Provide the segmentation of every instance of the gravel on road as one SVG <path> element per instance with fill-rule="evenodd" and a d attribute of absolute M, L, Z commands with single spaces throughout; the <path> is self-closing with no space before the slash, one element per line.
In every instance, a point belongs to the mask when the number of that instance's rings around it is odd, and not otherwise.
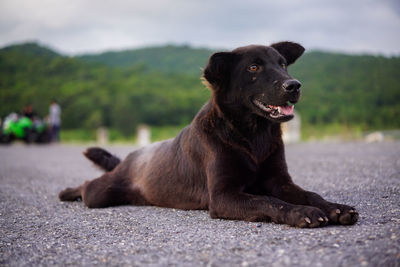
<path fill-rule="evenodd" d="M 271 223 L 258 223 L 210 219 L 207 211 L 189 211 L 152 207 L 125 206 L 101 209 L 88 209 L 80 202 L 60 202 L 57 196 L 59 191 L 70 186 L 78 186 L 86 180 L 98 177 L 102 173 L 80 154 L 85 148 L 81 146 L 53 145 L 24 145 L 0 146 L 0 266 L 35 266 L 70 265 L 79 266 L 96 265 L 119 266 L 164 266 L 168 265 L 187 266 L 400 266 L 400 142 L 368 143 L 359 142 L 339 143 L 310 143 L 287 145 L 286 150 L 289 169 L 295 182 L 306 189 L 317 192 L 328 200 L 355 206 L 360 214 L 359 220 L 355 226 L 331 226 L 314 229 L 298 229 Z M 134 148 L 127 146 L 109 146 L 108 150 L 123 158 Z"/>

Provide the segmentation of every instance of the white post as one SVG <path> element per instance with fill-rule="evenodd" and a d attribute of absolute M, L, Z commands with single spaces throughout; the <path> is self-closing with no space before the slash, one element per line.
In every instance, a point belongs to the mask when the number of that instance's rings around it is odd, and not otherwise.
<path fill-rule="evenodd" d="M 138 144 L 141 148 L 142 147 L 150 144 L 150 135 L 151 137 L 150 128 L 146 125 L 139 125 L 138 128 Z"/>
<path fill-rule="evenodd" d="M 285 123 L 281 123 L 283 141 L 286 143 L 295 143 L 300 141 L 301 139 L 301 120 L 300 116 L 296 111 L 294 115 L 295 115 L 293 119 Z"/>
<path fill-rule="evenodd" d="M 97 143 L 100 145 L 104 145 L 108 144 L 108 129 L 105 127 L 99 127 L 97 131 Z"/>

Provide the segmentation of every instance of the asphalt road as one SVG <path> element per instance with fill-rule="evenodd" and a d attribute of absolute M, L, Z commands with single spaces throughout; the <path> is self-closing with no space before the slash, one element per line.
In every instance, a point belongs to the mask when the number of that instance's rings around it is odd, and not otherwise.
<path fill-rule="evenodd" d="M 41 266 L 64 265 L 85 266 L 96 265 L 119 266 L 281 266 L 400 266 L 400 142 L 389 142 L 369 144 L 361 143 L 301 144 L 287 146 L 287 157 L 289 168 L 296 183 L 307 189 L 318 192 L 328 200 L 354 205 L 360 213 L 359 223 L 351 227 L 336 226 L 314 229 L 298 229 L 271 223 L 254 223 L 211 219 L 206 211 L 186 211 L 153 207 L 140 207 L 128 206 L 89 210 L 81 202 L 67 203 L 60 202 L 57 197 L 58 192 L 66 187 L 79 185 L 85 180 L 97 177 L 101 172 L 92 166 L 81 154 L 85 147 L 56 145 L 42 146 L 26 146 L 21 144 L 0 147 L 0 266 Z M 112 152 L 123 157 L 133 148 L 127 147 L 109 147 Z"/>

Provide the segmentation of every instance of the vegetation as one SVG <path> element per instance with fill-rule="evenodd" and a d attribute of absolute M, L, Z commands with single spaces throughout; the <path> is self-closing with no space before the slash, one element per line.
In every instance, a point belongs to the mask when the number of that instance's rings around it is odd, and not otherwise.
<path fill-rule="evenodd" d="M 356 126 L 363 130 L 376 129 L 400 128 L 400 117 L 400 58 L 390 58 L 370 56 L 355 56 L 315 52 L 307 54 L 292 67 L 291 73 L 303 83 L 303 97 L 298 106 L 298 110 L 304 117 L 305 122 L 312 125 L 342 124 L 349 128 Z"/>
<path fill-rule="evenodd" d="M 155 47 L 149 47 L 133 50 L 129 50 L 117 52 L 107 52 L 99 54 L 84 55 L 77 57 L 89 63 L 90 62 L 103 63 L 111 67 L 128 67 L 134 65 L 139 65 L 143 67 L 143 70 L 160 72 L 169 74 L 174 73 L 188 74 L 200 76 L 202 68 L 206 65 L 208 58 L 212 52 L 211 50 L 199 48 L 195 49 L 188 46 L 179 46 L 167 45 L 169 46 Z"/>
<path fill-rule="evenodd" d="M 47 115 L 50 101 L 53 97 L 61 104 L 63 129 L 81 129 L 69 132 L 73 137 L 101 126 L 111 127 L 115 139 L 132 136 L 137 125 L 143 123 L 155 126 L 160 139 L 173 134 L 178 129 L 189 122 L 209 97 L 210 93 L 200 82 L 201 69 L 213 51 L 205 49 L 193 49 L 187 46 L 168 46 L 73 57 L 66 57 L 33 42 L 6 47 L 0 50 L 0 116 L 3 117 L 12 111 L 18 111 L 31 102 L 39 115 Z M 318 129 L 355 129 L 359 131 L 400 128 L 400 57 L 389 58 L 380 56 L 335 54 L 315 51 L 307 53 L 288 71 L 303 83 L 303 96 L 296 108 L 300 113 L 304 125 Z M 160 130 L 165 126 L 172 126 L 166 130 Z M 312 135 L 311 131 L 304 131 L 308 135 Z"/>

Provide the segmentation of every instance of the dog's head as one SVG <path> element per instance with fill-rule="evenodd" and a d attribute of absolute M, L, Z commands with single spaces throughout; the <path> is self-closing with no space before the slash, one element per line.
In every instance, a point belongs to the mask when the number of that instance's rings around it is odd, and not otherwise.
<path fill-rule="evenodd" d="M 254 45 L 238 48 L 230 52 L 222 52 L 216 53 L 211 56 L 208 64 L 204 71 L 203 77 L 218 98 L 219 104 L 225 107 L 246 110 L 275 122 L 282 122 L 287 121 L 293 118 L 293 105 L 300 99 L 300 82 L 290 76 L 287 71 L 287 66 L 295 62 L 297 58 L 303 54 L 304 49 L 300 44 L 289 42 L 281 42 L 268 46 Z"/>

